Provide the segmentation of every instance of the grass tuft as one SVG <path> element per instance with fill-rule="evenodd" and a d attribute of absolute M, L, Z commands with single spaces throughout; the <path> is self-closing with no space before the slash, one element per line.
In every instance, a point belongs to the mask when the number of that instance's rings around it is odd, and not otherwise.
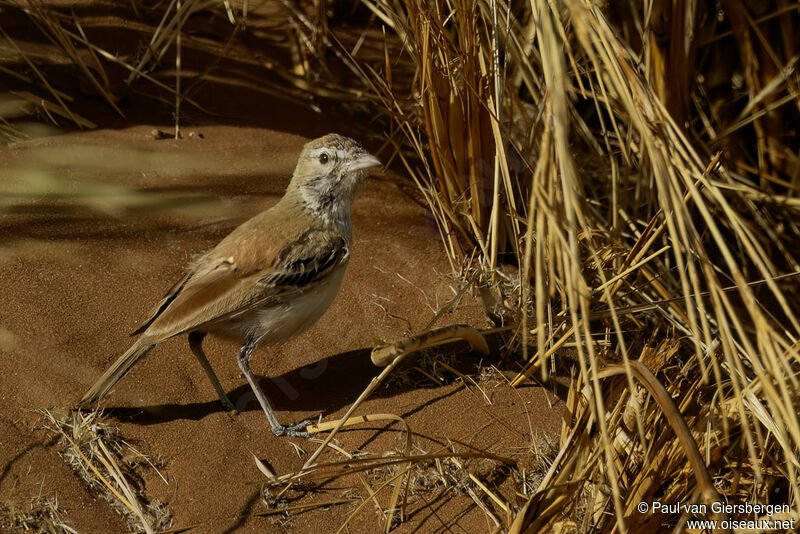
<path fill-rule="evenodd" d="M 56 418 L 50 411 L 43 411 L 46 422 L 44 427 L 59 437 L 60 454 L 75 473 L 112 505 L 115 510 L 126 520 L 131 532 L 155 533 L 167 529 L 172 523 L 171 515 L 166 505 L 147 497 L 141 473 L 143 469 L 151 469 L 166 482 L 156 466 L 153 459 L 143 454 L 121 436 L 115 427 L 103 422 L 101 410 L 85 413 L 73 411 L 63 418 Z"/>

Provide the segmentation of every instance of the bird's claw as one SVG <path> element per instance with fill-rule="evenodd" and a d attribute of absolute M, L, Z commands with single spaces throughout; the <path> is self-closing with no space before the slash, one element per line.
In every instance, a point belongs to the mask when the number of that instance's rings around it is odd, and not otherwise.
<path fill-rule="evenodd" d="M 238 411 L 232 402 L 227 398 L 221 398 L 220 401 L 225 411 L 229 412 L 238 413 Z"/>
<path fill-rule="evenodd" d="M 283 436 L 294 437 L 309 438 L 310 434 L 305 430 L 309 425 L 314 424 L 310 421 L 306 420 L 296 424 L 280 426 L 272 429 L 275 436 Z"/>

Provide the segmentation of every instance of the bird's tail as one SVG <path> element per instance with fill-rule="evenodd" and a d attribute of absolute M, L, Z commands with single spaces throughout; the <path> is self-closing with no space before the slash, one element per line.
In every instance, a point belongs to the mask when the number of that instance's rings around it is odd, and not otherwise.
<path fill-rule="evenodd" d="M 145 356 L 148 351 L 154 347 L 154 344 L 146 343 L 141 340 L 137 340 L 95 383 L 79 402 L 80 407 L 86 407 L 94 404 L 109 392 L 109 391 L 136 363 Z"/>

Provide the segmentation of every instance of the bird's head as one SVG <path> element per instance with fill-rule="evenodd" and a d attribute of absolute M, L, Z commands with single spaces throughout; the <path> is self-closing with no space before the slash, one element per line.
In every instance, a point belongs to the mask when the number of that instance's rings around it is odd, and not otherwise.
<path fill-rule="evenodd" d="M 352 199 L 367 175 L 368 169 L 381 165 L 380 161 L 369 153 L 355 140 L 336 134 L 329 134 L 306 143 L 301 153 L 292 178 L 292 186 L 298 190 L 301 199 L 306 207 L 322 217 L 334 219 L 345 215 L 349 221 L 349 213 Z"/>

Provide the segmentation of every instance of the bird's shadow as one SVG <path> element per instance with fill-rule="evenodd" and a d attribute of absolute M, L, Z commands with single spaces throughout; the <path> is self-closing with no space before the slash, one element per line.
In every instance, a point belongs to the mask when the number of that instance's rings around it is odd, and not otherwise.
<path fill-rule="evenodd" d="M 380 370 L 370 360 L 371 349 L 359 349 L 326 357 L 312 364 L 292 370 L 276 377 L 263 377 L 259 379 L 260 385 L 277 411 L 289 410 L 296 411 L 317 412 L 325 416 L 353 402 Z M 197 420 L 224 410 L 218 398 L 209 401 L 184 404 L 171 403 L 136 407 L 105 407 L 105 413 L 119 419 L 124 419 L 136 424 L 147 425 L 182 419 Z M 227 393 L 239 413 L 262 409 L 249 386 L 246 382 Z M 372 397 L 390 396 L 397 393 L 397 388 L 379 388 Z"/>
<path fill-rule="evenodd" d="M 372 380 L 382 369 L 374 365 L 370 360 L 371 348 L 363 348 L 329 356 L 309 365 L 294 369 L 276 377 L 260 377 L 259 383 L 277 411 L 289 411 L 310 412 L 327 416 L 354 402 Z M 209 401 L 183 404 L 172 403 L 134 407 L 106 407 L 105 412 L 113 417 L 142 425 L 151 425 L 180 419 L 197 420 L 218 412 L 225 412 L 218 398 L 214 397 Z M 261 407 L 249 385 L 243 380 L 243 384 L 226 393 L 238 412 L 260 411 Z M 408 390 L 431 386 L 432 381 L 393 380 L 391 384 L 384 383 L 372 393 L 371 398 L 385 398 L 394 396 Z M 482 362 L 470 350 L 467 342 L 457 342 L 436 348 L 440 356 L 454 355 L 467 367 L 479 368 Z M 444 383 L 433 387 L 434 391 L 427 395 L 425 401 L 410 408 L 400 416 L 407 417 L 456 393 L 457 389 L 448 387 Z M 416 365 L 416 356 L 411 355 L 395 370 L 395 374 Z M 518 371 L 518 362 L 506 361 L 494 361 L 500 369 Z M 554 382 L 552 392 L 563 400 L 567 389 Z M 490 346 L 497 349 L 502 342 L 500 336 L 490 336 L 487 340 Z"/>

